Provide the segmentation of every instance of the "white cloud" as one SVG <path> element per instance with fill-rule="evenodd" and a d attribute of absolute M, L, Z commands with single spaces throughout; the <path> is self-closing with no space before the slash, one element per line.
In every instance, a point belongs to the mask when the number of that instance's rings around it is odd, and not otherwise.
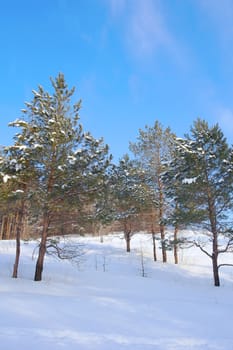
<path fill-rule="evenodd" d="M 167 20 L 162 7 L 162 2 L 159 0 L 110 0 L 106 2 L 114 21 L 121 25 L 121 29 L 123 30 L 124 39 L 128 49 L 134 55 L 138 57 L 148 57 L 155 55 L 158 51 L 164 50 L 177 59 L 179 55 L 179 47 L 171 31 L 168 27 Z"/>
<path fill-rule="evenodd" d="M 158 48 L 167 48 L 172 44 L 173 40 L 166 25 L 164 17 L 159 5 L 159 1 L 145 0 L 137 0 L 137 6 L 133 7 L 131 15 L 128 22 L 127 29 L 127 35 L 128 43 L 135 52 L 140 55 L 145 55 L 154 53 Z"/>

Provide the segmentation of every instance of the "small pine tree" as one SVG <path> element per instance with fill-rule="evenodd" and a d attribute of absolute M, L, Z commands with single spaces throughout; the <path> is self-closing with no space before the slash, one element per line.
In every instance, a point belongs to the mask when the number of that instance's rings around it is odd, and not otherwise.
<path fill-rule="evenodd" d="M 125 155 L 113 169 L 112 176 L 112 212 L 114 219 L 122 223 L 123 227 L 126 244 L 126 251 L 130 253 L 130 244 L 132 235 L 134 234 L 133 225 L 137 216 L 144 211 L 147 207 L 151 193 L 149 191 L 149 187 L 145 185 L 144 174 L 142 170 L 131 160 L 130 160 L 128 155 Z"/>

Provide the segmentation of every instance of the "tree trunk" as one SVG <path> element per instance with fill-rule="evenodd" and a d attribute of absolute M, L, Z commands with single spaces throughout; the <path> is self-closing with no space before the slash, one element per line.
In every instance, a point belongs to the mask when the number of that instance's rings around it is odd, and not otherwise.
<path fill-rule="evenodd" d="M 178 226 L 175 226 L 174 233 L 174 260 L 175 264 L 178 264 L 178 249 L 177 238 L 178 230 Z"/>
<path fill-rule="evenodd" d="M 162 254 L 162 258 L 164 263 L 168 262 L 167 261 L 167 255 L 166 248 L 164 240 L 165 240 L 165 229 L 164 225 L 160 225 L 161 240 Z"/>
<path fill-rule="evenodd" d="M 213 253 L 212 258 L 213 273 L 214 281 L 214 285 L 218 287 L 220 286 L 219 270 L 218 267 L 217 259 L 217 255 Z"/>
<path fill-rule="evenodd" d="M 152 235 L 153 249 L 153 257 L 154 261 L 157 261 L 156 247 L 156 243 L 155 234 L 152 230 Z"/>
<path fill-rule="evenodd" d="M 126 243 L 126 252 L 130 252 L 131 248 L 130 246 L 131 236 L 132 229 L 131 222 L 129 220 L 125 219 L 124 222 L 124 236 Z"/>
<path fill-rule="evenodd" d="M 217 232 L 218 231 L 214 230 L 213 235 L 213 239 L 212 256 L 212 265 L 213 269 L 214 285 L 216 286 L 220 286 L 219 270 L 218 267 L 218 247 Z"/>
<path fill-rule="evenodd" d="M 46 245 L 48 233 L 49 223 L 49 214 L 47 211 L 44 215 L 43 220 L 43 229 L 41 237 L 41 242 L 39 248 L 39 252 L 37 261 L 36 266 L 35 272 L 34 281 L 40 281 L 42 280 L 42 276 L 44 261 L 44 259 L 46 251 Z"/>
<path fill-rule="evenodd" d="M 20 255 L 20 244 L 21 234 L 23 230 L 24 209 L 24 202 L 22 202 L 21 207 L 18 211 L 16 215 L 16 247 L 15 262 L 14 262 L 12 278 L 17 278 L 18 276 L 18 270 Z"/>
<path fill-rule="evenodd" d="M 6 240 L 10 239 L 11 232 L 12 228 L 12 215 L 10 214 L 8 215 L 3 217 L 2 227 L 1 232 L 2 230 L 2 240 Z"/>
<path fill-rule="evenodd" d="M 130 240 L 131 242 L 130 232 L 126 232 L 125 234 L 126 246 L 126 252 L 130 252 Z"/>
<path fill-rule="evenodd" d="M 165 226 L 163 222 L 164 218 L 164 202 L 163 185 L 161 180 L 160 177 L 158 181 L 159 193 L 159 215 L 160 229 L 161 239 L 162 255 L 162 259 L 165 264 L 167 261 L 167 255 L 166 248 L 164 240 L 165 240 Z"/>
<path fill-rule="evenodd" d="M 216 218 L 217 217 L 216 212 L 216 207 L 214 197 L 212 193 L 209 178 L 207 169 L 206 168 L 205 172 L 207 187 L 206 189 L 208 197 L 208 212 L 211 229 L 212 235 L 213 235 L 212 248 L 212 257 L 211 255 L 212 261 L 213 275 L 214 281 L 214 285 L 216 286 L 220 286 L 220 282 L 218 264 L 218 253 L 219 255 L 218 246 L 218 234 Z"/>
<path fill-rule="evenodd" d="M 6 216 L 4 216 L 2 217 L 1 230 L 1 240 L 4 240 L 4 237 L 5 233 L 4 235 L 5 229 Z"/>
<path fill-rule="evenodd" d="M 212 265 L 213 269 L 214 285 L 216 286 L 220 286 L 220 282 L 218 264 L 218 253 L 219 255 L 218 246 L 218 234 L 216 225 L 215 214 L 215 210 L 213 209 L 214 205 L 210 206 L 209 214 L 211 225 L 212 232 L 213 236 L 212 253 Z"/>
<path fill-rule="evenodd" d="M 5 239 L 8 240 L 9 240 L 10 236 L 11 226 L 11 215 L 10 215 L 7 217 L 6 226 Z"/>

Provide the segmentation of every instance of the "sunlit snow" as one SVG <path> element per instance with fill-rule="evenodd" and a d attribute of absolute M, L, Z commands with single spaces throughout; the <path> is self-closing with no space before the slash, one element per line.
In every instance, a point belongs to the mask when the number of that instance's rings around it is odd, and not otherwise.
<path fill-rule="evenodd" d="M 73 242 L 84 243 L 85 254 L 77 265 L 64 261 L 60 261 L 46 257 L 43 282 L 33 282 L 35 260 L 31 259 L 36 242 L 22 242 L 22 255 L 18 279 L 11 279 L 14 257 L 15 243 L 11 241 L 0 241 L 0 313 L 0 343 L 3 350 L 21 349 L 26 350 L 177 350 L 231 350 L 233 346 L 232 319 L 233 300 L 232 296 L 233 286 L 233 270 L 227 267 L 221 273 L 222 286 L 218 288 L 213 286 L 210 260 L 196 248 L 179 251 L 179 266 L 174 265 L 171 251 L 168 255 L 169 262 L 165 265 L 161 261 L 161 253 L 158 249 L 158 262 L 152 261 L 152 243 L 150 234 L 135 234 L 131 240 L 132 253 L 126 253 L 123 235 L 104 236 L 104 242 L 100 243 L 100 237 L 92 237 L 72 238 Z M 228 261 L 232 261 L 232 256 L 227 254 Z M 142 277 L 142 264 L 146 278 Z"/>

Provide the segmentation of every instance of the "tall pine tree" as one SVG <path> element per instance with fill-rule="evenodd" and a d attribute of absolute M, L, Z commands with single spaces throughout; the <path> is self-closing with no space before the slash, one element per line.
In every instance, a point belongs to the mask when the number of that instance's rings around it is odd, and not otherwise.
<path fill-rule="evenodd" d="M 173 150 L 174 135 L 169 128 L 165 128 L 156 120 L 153 127 L 146 126 L 144 130 L 139 129 L 139 135 L 136 143 L 130 143 L 130 148 L 140 165 L 144 170 L 146 174 L 148 186 L 154 191 L 155 201 L 155 209 L 158 210 L 158 216 L 160 231 L 163 263 L 167 261 L 165 233 L 165 223 L 167 215 L 168 205 L 162 175 L 164 173 L 167 161 L 171 158 Z"/>
<path fill-rule="evenodd" d="M 228 251 L 232 246 L 233 242 L 231 212 L 233 205 L 233 151 L 228 145 L 226 140 L 221 130 L 217 124 L 211 128 L 205 120 L 197 119 L 192 126 L 190 135 L 187 135 L 186 139 L 177 139 L 176 148 L 176 159 L 170 163 L 170 168 L 164 176 L 167 182 L 170 182 L 171 193 L 176 203 L 176 209 L 174 219 L 177 222 L 185 224 L 196 224 L 200 225 L 206 230 L 211 233 L 210 240 L 213 247 L 209 252 L 201 242 L 194 242 L 205 254 L 211 258 L 213 270 L 214 286 L 220 286 L 219 269 L 223 264 L 219 264 L 218 259 L 220 254 Z M 225 246 L 220 241 L 221 235 L 225 237 Z"/>
<path fill-rule="evenodd" d="M 132 236 L 135 232 L 135 223 L 139 215 L 148 208 L 149 199 L 151 195 L 150 189 L 146 184 L 144 178 L 145 174 L 141 168 L 137 166 L 134 161 L 130 160 L 128 155 L 125 155 L 113 169 L 111 177 L 111 183 L 112 213 L 113 219 L 122 223 L 126 245 L 126 251 L 130 253 L 130 244 Z"/>
<path fill-rule="evenodd" d="M 19 156 L 15 157 L 16 171 L 24 165 L 33 176 L 33 194 L 31 202 L 31 208 L 35 207 L 39 212 L 39 217 L 41 221 L 41 238 L 34 280 L 41 281 L 47 240 L 51 223 L 61 210 L 87 205 L 85 200 L 93 197 L 100 187 L 104 185 L 103 175 L 107 166 L 109 165 L 108 148 L 101 139 L 97 140 L 89 133 L 84 133 L 79 120 L 79 113 L 81 101 L 72 105 L 71 100 L 75 88 L 69 90 L 63 74 L 59 74 L 55 79 L 51 79 L 53 95 L 46 91 L 40 85 L 37 91 L 33 90 L 34 97 L 30 103 L 26 103 L 26 108 L 22 110 L 24 117 L 11 123 L 11 127 L 21 127 L 21 132 L 16 135 L 16 143 L 12 148 L 20 150 Z"/>

